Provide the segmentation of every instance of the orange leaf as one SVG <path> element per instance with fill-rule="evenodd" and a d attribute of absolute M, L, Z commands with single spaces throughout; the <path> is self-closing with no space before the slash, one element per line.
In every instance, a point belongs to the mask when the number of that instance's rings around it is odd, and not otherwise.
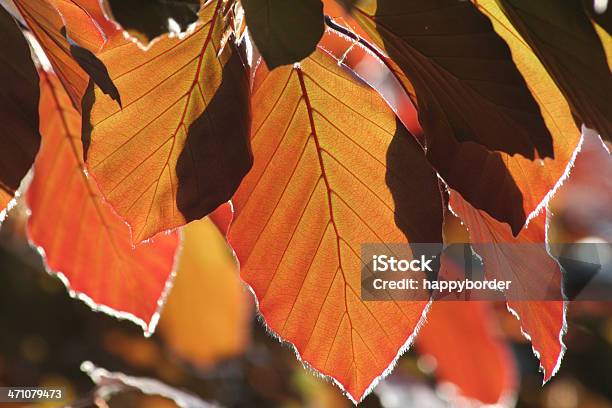
<path fill-rule="evenodd" d="M 410 242 L 441 242 L 442 206 L 436 175 L 426 161 L 422 150 L 376 93 L 362 84 L 319 49 L 312 56 L 293 67 L 281 67 L 269 72 L 262 62 L 256 72 L 253 87 L 254 120 L 252 136 L 254 167 L 244 180 L 233 199 L 235 218 L 228 237 L 241 263 L 241 276 L 252 288 L 257 298 L 260 311 L 270 329 L 293 345 L 302 360 L 318 371 L 333 378 L 353 401 L 359 401 L 369 392 L 376 381 L 410 344 L 422 320 L 427 302 L 362 301 L 360 297 L 361 268 L 360 247 L 361 243 Z"/>
<path fill-rule="evenodd" d="M 80 109 L 82 97 L 86 90 L 89 78 L 87 74 L 72 57 L 68 40 L 63 32 L 64 26 L 71 27 L 66 30 L 73 41 L 93 51 L 99 50 L 105 42 L 105 36 L 89 12 L 82 8 L 76 1 L 70 0 L 14 0 L 17 8 L 35 37 L 40 44 L 59 78 L 64 85 L 75 107 Z M 60 11 L 65 14 L 63 19 Z"/>
<path fill-rule="evenodd" d="M 95 14 L 95 11 L 99 9 L 97 0 L 48 0 L 59 12 L 66 28 L 66 34 L 68 38 L 83 47 L 93 52 L 99 52 L 107 39 L 102 27 L 98 22 L 103 17 L 102 13 Z M 90 12 L 92 9 L 94 13 Z"/>
<path fill-rule="evenodd" d="M 53 2 L 62 16 L 68 32 L 72 40 L 81 46 L 95 53 L 100 51 L 102 46 L 112 37 L 121 32 L 121 28 L 115 23 L 107 18 L 106 12 L 102 9 L 100 0 L 46 0 Z M 103 43 L 99 42 L 98 37 L 92 29 L 95 27 L 102 35 Z M 88 27 L 83 27 L 86 23 L 91 25 Z M 70 9 L 66 13 L 64 9 Z"/>
<path fill-rule="evenodd" d="M 252 299 L 239 279 L 238 267 L 230 249 L 221 233 L 209 218 L 188 224 L 183 231 L 183 246 L 179 260 L 177 276 L 162 315 L 158 331 L 172 350 L 178 355 L 192 364 L 203 367 L 207 367 L 225 358 L 235 356 L 244 351 L 248 343 L 252 318 Z"/>
<path fill-rule="evenodd" d="M 181 40 L 167 36 L 154 42 L 146 52 L 120 35 L 113 36 L 98 56 L 108 69 L 109 74 L 120 95 L 121 106 L 97 86 L 86 94 L 83 107 L 85 125 L 83 136 L 87 165 L 105 197 L 132 228 L 134 242 L 140 242 L 162 231 L 178 227 L 189 221 L 202 218 L 230 198 L 252 163 L 248 140 L 250 117 L 248 73 L 231 41 L 221 50 L 223 27 L 221 9 L 223 1 L 209 2 L 201 11 L 199 23 L 192 34 Z"/>
<path fill-rule="evenodd" d="M 515 238 L 508 226 L 495 220 L 484 212 L 475 209 L 454 191 L 450 193 L 450 207 L 462 220 L 469 231 L 472 246 L 483 260 L 486 277 L 512 281 L 509 291 L 508 309 L 521 321 L 521 328 L 526 337 L 531 340 L 534 353 L 539 357 L 544 376 L 544 381 L 548 381 L 556 372 L 559 367 L 565 348 L 562 339 L 566 329 L 565 301 L 551 300 L 522 300 L 532 298 L 534 291 L 539 294 L 542 288 L 553 288 L 557 292 L 553 299 L 561 299 L 562 274 L 559 265 L 548 253 L 546 247 L 546 214 L 542 213 L 535 218 Z M 507 245 L 497 248 L 495 243 L 526 244 L 530 245 Z"/>
<path fill-rule="evenodd" d="M 328 20 L 327 24 L 332 25 L 334 29 L 327 29 L 319 45 L 324 48 L 338 60 L 352 70 L 372 87 L 385 99 L 401 121 L 411 134 L 416 137 L 420 144 L 424 145 L 423 130 L 418 122 L 417 111 L 414 104 L 415 100 L 414 90 L 410 91 L 403 86 L 406 85 L 405 76 L 391 60 L 379 52 L 375 53 L 375 49 L 363 38 L 353 33 L 350 16 L 346 16 L 341 20 Z"/>
<path fill-rule="evenodd" d="M 31 58 L 29 47 L 18 26 L 9 13 L 0 5 L 0 49 L 2 53 L 0 60 L 0 104 L 0 214 L 2 214 L 19 187 L 21 182 L 33 163 L 40 144 L 40 135 L 38 131 L 39 120 L 38 115 L 39 91 L 37 73 Z"/>
<path fill-rule="evenodd" d="M 69 289 L 71 294 L 83 300 L 94 309 L 101 310 L 122 318 L 127 318 L 142 326 L 147 333 L 154 331 L 159 311 L 172 271 L 179 240 L 177 233 L 157 236 L 154 240 L 134 248 L 131 243 L 129 229 L 102 198 L 96 186 L 85 174 L 80 139 L 81 120 L 79 114 L 72 106 L 57 77 L 41 71 L 41 99 L 40 110 L 43 144 L 34 166 L 35 174 L 26 196 L 27 203 L 32 210 L 28 223 L 28 234 L 33 244 L 39 247 L 49 269 L 56 272 Z"/>
<path fill-rule="evenodd" d="M 421 354 L 431 355 L 436 361 L 436 374 L 439 382 L 451 382 L 457 386 L 462 396 L 487 404 L 505 406 L 512 399 L 516 386 L 516 367 L 509 348 L 504 342 L 496 327 L 490 304 L 486 302 L 466 301 L 461 302 L 449 301 L 440 301 L 433 304 L 427 318 L 427 322 L 419 334 L 416 345 Z"/>

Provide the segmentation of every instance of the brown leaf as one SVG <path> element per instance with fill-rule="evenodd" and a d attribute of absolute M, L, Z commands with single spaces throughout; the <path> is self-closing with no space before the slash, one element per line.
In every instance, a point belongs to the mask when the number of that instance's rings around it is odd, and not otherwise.
<path fill-rule="evenodd" d="M 527 42 L 545 66 L 547 70 L 570 104 L 579 124 L 585 123 L 588 127 L 597 130 L 606 140 L 612 140 L 612 104 L 609 99 L 612 94 L 612 76 L 601 41 L 579 0 L 556 1 L 552 0 L 500 0 L 499 4 L 512 24 Z M 607 40 L 612 41 L 608 35 Z"/>
<path fill-rule="evenodd" d="M 302 0 L 290 2 L 283 0 L 241 0 L 244 8 L 246 22 L 253 40 L 267 65 L 271 69 L 281 65 L 293 64 L 305 58 L 314 51 L 324 31 L 323 14 L 323 5 L 321 0 Z"/>
<path fill-rule="evenodd" d="M 31 58 L 30 49 L 18 26 L 11 15 L 0 5 L 0 185 L 0 211 L 4 210 L 18 189 L 23 178 L 29 170 L 34 161 L 40 145 L 40 136 L 38 128 L 39 121 L 38 112 L 39 95 L 38 76 L 34 64 Z"/>
<path fill-rule="evenodd" d="M 428 138 L 442 141 L 475 142 L 488 148 L 531 158 L 552 156 L 553 152 L 550 134 L 542 118 L 541 113 L 522 76 L 516 68 L 507 45 L 497 34 L 488 20 L 468 1 L 445 0 L 434 2 L 423 0 L 406 2 L 399 0 L 368 0 L 358 3 L 354 11 L 355 18 L 378 46 L 401 68 L 415 89 L 419 108 L 419 119 Z"/>
<path fill-rule="evenodd" d="M 447 184 L 458 192 L 476 208 L 484 210 L 494 218 L 510 225 L 514 235 L 518 234 L 528 219 L 545 205 L 556 187 L 565 176 L 581 136 L 571 114 L 569 106 L 539 60 L 508 21 L 494 1 L 482 0 L 477 3 L 480 10 L 490 19 L 496 32 L 510 47 L 514 63 L 523 76 L 538 105 L 547 128 L 552 136 L 553 158 L 531 160 L 523 156 L 491 151 L 481 144 L 469 141 L 459 142 L 453 138 L 434 138 L 424 129 L 426 139 L 422 142 L 427 144 L 427 157 Z M 359 53 L 364 55 L 363 66 L 375 67 L 368 69 L 356 68 L 364 79 L 384 95 L 398 94 L 397 86 L 388 81 L 382 83 L 376 78 L 381 76 L 382 66 L 387 72 L 396 77 L 406 93 L 420 109 L 421 100 L 415 100 L 413 85 L 408 78 L 390 58 L 363 41 L 356 44 L 351 39 L 344 48 L 349 52 L 336 53 L 337 58 L 343 58 L 350 66 L 352 54 Z M 407 98 L 386 96 L 386 100 L 399 115 L 404 124 L 411 129 L 415 127 L 415 122 L 410 112 L 412 108 L 406 108 Z M 442 121 L 434 120 L 431 124 L 444 128 Z M 422 132 L 418 129 L 411 132 L 417 136 Z M 383 86 L 390 86 L 391 91 L 385 90 Z M 359 48 L 366 48 L 367 52 L 361 52 Z"/>

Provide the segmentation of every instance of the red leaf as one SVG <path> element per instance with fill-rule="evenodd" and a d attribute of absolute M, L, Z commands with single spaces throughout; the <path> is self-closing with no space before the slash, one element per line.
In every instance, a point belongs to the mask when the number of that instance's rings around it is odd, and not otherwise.
<path fill-rule="evenodd" d="M 100 0 L 46 0 L 53 2 L 60 13 L 71 39 L 79 45 L 95 53 L 99 51 L 111 37 L 122 32 L 121 28 L 115 23 L 107 18 L 105 13 L 101 7 Z M 101 43 L 97 32 L 101 33 L 103 41 Z M 68 13 L 64 10 L 69 9 Z"/>
<path fill-rule="evenodd" d="M 450 201 L 451 208 L 462 220 L 468 229 L 472 245 L 483 261 L 486 276 L 492 279 L 512 280 L 510 298 L 507 303 L 509 309 L 521 322 L 521 328 L 526 337 L 531 340 L 534 352 L 539 358 L 546 382 L 557 372 L 565 349 L 562 339 L 566 329 L 565 302 L 560 300 L 522 300 L 532 295 L 534 290 L 539 293 L 543 286 L 557 290 L 556 298 L 560 299 L 562 274 L 559 265 L 546 251 L 546 214 L 542 213 L 532 220 L 528 226 L 522 230 L 518 236 L 514 237 L 508 225 L 495 220 L 483 211 L 475 209 L 456 192 L 451 190 Z M 508 245 L 501 248 L 495 247 L 494 243 L 532 244 L 530 245 Z"/>
<path fill-rule="evenodd" d="M 103 14 L 99 8 L 97 0 L 46 0 L 57 9 L 61 16 L 66 29 L 66 34 L 69 39 L 92 52 L 98 52 L 103 46 L 107 39 L 102 27 L 98 21 L 104 21 Z M 100 13 L 96 13 L 99 9 Z"/>
<path fill-rule="evenodd" d="M 428 315 L 427 322 L 419 334 L 416 345 L 420 353 L 433 356 L 436 361 L 436 374 L 439 382 L 451 382 L 457 386 L 462 396 L 488 404 L 499 404 L 504 407 L 503 401 L 508 401 L 516 390 L 516 367 L 509 348 L 504 342 L 496 326 L 490 303 L 471 301 L 439 301 L 434 303 Z"/>
<path fill-rule="evenodd" d="M 81 121 L 80 116 L 70 103 L 68 96 L 55 76 L 41 71 L 41 96 L 40 113 L 43 144 L 34 166 L 35 175 L 26 196 L 27 203 L 32 210 L 28 223 L 28 233 L 32 243 L 39 247 L 45 258 L 47 267 L 58 274 L 73 295 L 78 297 L 92 307 L 122 318 L 127 318 L 142 326 L 146 333 L 151 333 L 156 325 L 160 308 L 169 285 L 179 241 L 178 233 L 157 236 L 152 240 L 134 248 L 131 243 L 129 228 L 103 199 L 95 184 L 85 175 L 80 137 Z"/>
<path fill-rule="evenodd" d="M 217 227 L 220 232 L 225 236 L 227 235 L 230 226 L 233 219 L 233 209 L 231 201 L 220 206 L 215 210 L 208 216 L 214 223 Z"/>

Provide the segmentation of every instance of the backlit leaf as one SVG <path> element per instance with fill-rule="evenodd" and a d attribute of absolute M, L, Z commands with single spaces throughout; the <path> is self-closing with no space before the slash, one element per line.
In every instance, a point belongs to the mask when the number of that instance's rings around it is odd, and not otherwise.
<path fill-rule="evenodd" d="M 107 40 L 106 35 L 103 30 L 102 15 L 96 11 L 100 10 L 98 0 L 45 0 L 55 7 L 62 17 L 66 31 L 66 37 L 83 47 L 93 52 L 99 51 Z"/>
<path fill-rule="evenodd" d="M 517 368 L 510 349 L 504 340 L 493 309 L 492 302 L 440 300 L 433 303 L 427 317 L 427 321 L 417 338 L 416 347 L 420 354 L 432 357 L 430 364 L 441 387 L 450 382 L 457 387 L 456 392 L 445 392 L 445 398 L 458 405 L 466 398 L 490 405 L 509 406 L 517 389 Z M 447 210 L 444 221 L 444 240 L 447 245 L 461 244 L 458 248 L 466 250 L 464 244 L 470 241 L 469 234 L 459 218 Z M 442 257 L 439 276 L 455 277 L 462 280 L 468 272 L 448 255 L 452 247 L 448 247 Z"/>
<path fill-rule="evenodd" d="M 138 323 L 148 334 L 154 329 L 172 271 L 179 240 L 177 233 L 157 236 L 151 241 L 133 248 L 128 226 L 120 219 L 103 199 L 94 182 L 85 175 L 80 138 L 81 121 L 79 114 L 72 106 L 58 79 L 52 74 L 41 72 L 41 132 L 43 136 L 42 148 L 34 165 L 34 177 L 26 196 L 27 203 L 31 210 L 31 215 L 28 221 L 28 235 L 33 244 L 40 248 L 49 270 L 58 273 L 73 295 L 85 301 L 92 307 Z"/>
<path fill-rule="evenodd" d="M 508 309 L 521 321 L 521 329 L 527 338 L 531 341 L 534 352 L 539 359 L 545 383 L 555 374 L 560 365 L 565 348 L 562 338 L 565 333 L 565 302 L 560 300 L 528 300 L 533 288 L 538 292 L 544 286 L 556 289 L 555 299 L 561 299 L 562 274 L 558 264 L 548 253 L 546 247 L 546 212 L 541 213 L 515 238 L 508 226 L 495 220 L 484 212 L 477 210 L 464 200 L 458 193 L 451 191 L 450 200 L 451 209 L 461 218 L 469 231 L 470 241 L 474 249 L 483 260 L 485 271 L 485 276 L 489 279 L 511 280 L 510 291 L 510 298 L 507 303 Z M 502 248 L 492 245 L 496 243 L 527 244 L 532 245 L 507 245 Z"/>
<path fill-rule="evenodd" d="M 489 303 L 474 301 L 439 301 L 433 303 L 425 324 L 417 339 L 416 347 L 421 354 L 430 355 L 435 359 L 435 372 L 439 382 L 450 382 L 458 387 L 460 395 L 486 404 L 506 406 L 516 390 L 516 368 L 510 349 L 505 343 L 498 328 Z"/>
<path fill-rule="evenodd" d="M 254 42 L 270 70 L 281 65 L 293 64 L 305 58 L 313 52 L 324 31 L 323 12 L 323 5 L 321 0 L 298 0 L 294 1 L 278 0 L 241 0 L 244 8 L 246 21 Z"/>
<path fill-rule="evenodd" d="M 347 14 L 340 19 L 333 20 L 327 19 L 327 23 L 331 28 L 326 31 L 319 45 L 323 47 L 339 61 L 348 67 L 363 80 L 367 82 L 372 88 L 376 89 L 394 111 L 403 124 L 416 139 L 423 145 L 425 144 L 422 128 L 418 122 L 417 111 L 414 104 L 416 100 L 413 89 L 409 90 L 404 87 L 408 83 L 405 76 L 397 66 L 387 57 L 380 53 L 376 53 L 374 48 L 360 35 L 366 35 Z M 352 30 L 353 26 L 357 29 L 358 35 Z M 330 4 L 335 3 L 326 3 L 326 7 Z"/>
<path fill-rule="evenodd" d="M 38 109 L 39 97 L 38 76 L 31 56 L 29 47 L 18 26 L 11 15 L 0 5 L 0 211 L 4 210 L 9 202 L 13 197 L 21 182 L 33 163 L 40 144 Z"/>
<path fill-rule="evenodd" d="M 609 99 L 612 94 L 612 77 L 601 42 L 590 20 L 584 10 L 580 0 L 557 1 L 553 0 L 500 0 L 499 3 L 509 20 L 531 47 L 546 67 L 548 71 L 568 100 L 579 121 L 596 130 L 607 140 L 612 140 L 612 104 Z M 608 35 L 607 40 L 612 41 Z"/>
<path fill-rule="evenodd" d="M 248 75 L 240 54 L 231 43 L 220 50 L 223 21 L 220 13 L 223 2 L 218 0 L 208 3 L 201 13 L 201 20 L 193 33 L 182 40 L 166 36 L 155 42 L 146 52 L 120 35 L 112 37 L 98 56 L 108 69 L 110 77 L 117 89 L 122 105 L 106 94 L 97 86 L 88 92 L 83 102 L 84 126 L 83 140 L 88 167 L 106 198 L 132 228 L 134 242 L 140 242 L 162 231 L 178 227 L 189 221 L 202 218 L 230 198 L 252 163 L 248 140 L 250 113 Z"/>
<path fill-rule="evenodd" d="M 46 0 L 53 2 L 62 15 L 68 34 L 73 41 L 83 47 L 93 52 L 98 52 L 108 39 L 122 30 L 113 21 L 109 20 L 107 15 L 104 11 L 100 0 Z M 96 44 L 96 47 L 88 46 L 93 40 L 92 37 L 83 38 L 84 33 L 90 33 L 92 27 L 83 27 L 84 23 L 93 24 L 102 34 L 104 42 L 100 44 Z M 73 4 L 73 13 L 68 14 L 63 11 L 67 6 L 62 6 L 62 2 L 65 4 Z M 77 33 L 76 37 L 71 33 Z"/>
<path fill-rule="evenodd" d="M 441 242 L 442 204 L 436 176 L 426 161 L 421 148 L 372 89 L 360 83 L 320 49 L 299 65 L 282 67 L 269 72 L 262 61 L 255 75 L 253 90 L 254 120 L 251 139 L 254 155 L 254 167 L 244 180 L 233 199 L 235 218 L 228 237 L 240 261 L 242 278 L 250 285 L 257 297 L 259 309 L 269 328 L 283 339 L 292 343 L 302 360 L 318 371 L 333 378 L 355 402 L 361 400 L 376 380 L 410 344 L 423 317 L 427 301 L 400 302 L 386 301 L 363 302 L 360 297 L 361 268 L 360 245 L 364 243 Z"/>
<path fill-rule="evenodd" d="M 105 36 L 92 17 L 86 9 L 82 8 L 80 4 L 92 0 L 14 0 L 16 6 L 31 31 L 43 49 L 53 68 L 66 89 L 75 107 L 79 108 L 89 80 L 88 75 L 71 55 L 71 45 L 65 33 L 70 33 L 71 40 L 95 52 L 101 48 L 105 40 Z M 63 19 L 60 10 L 66 14 Z M 70 28 L 66 29 L 68 21 Z"/>
<path fill-rule="evenodd" d="M 252 299 L 239 278 L 238 266 L 224 237 L 209 218 L 188 224 L 183 230 L 183 240 L 176 278 L 161 317 L 158 332 L 176 354 L 190 363 L 205 368 L 223 359 L 238 355 L 247 347 L 252 319 Z"/>

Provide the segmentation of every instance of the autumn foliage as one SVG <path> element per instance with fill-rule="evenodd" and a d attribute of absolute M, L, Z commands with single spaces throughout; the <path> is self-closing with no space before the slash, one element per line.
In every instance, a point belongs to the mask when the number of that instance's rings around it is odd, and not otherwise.
<path fill-rule="evenodd" d="M 225 278 L 237 273 L 253 295 L 263 322 L 275 337 L 290 343 L 304 364 L 335 382 L 355 404 L 362 400 L 416 340 L 419 352 L 437 356 L 440 380 L 455 383 L 465 398 L 495 404 L 514 392 L 517 374 L 505 347 L 496 339 L 490 304 L 420 300 L 364 301 L 361 296 L 361 244 L 470 242 L 487 276 L 529 282 L 516 290 L 528 293 L 531 285 L 554 282 L 554 290 L 562 297 L 563 270 L 547 250 L 548 206 L 581 159 L 580 147 L 587 141 L 603 163 L 610 158 L 602 140 L 612 141 L 612 80 L 609 65 L 612 42 L 609 22 L 588 1 L 518 0 L 422 0 L 300 1 L 228 0 L 149 2 L 110 0 L 13 0 L 0 10 L 0 204 L 4 210 L 23 192 L 28 209 L 27 238 L 40 252 L 49 271 L 57 273 L 71 293 L 94 308 L 138 323 L 149 336 L 160 320 L 161 335 L 176 352 L 202 367 L 245 346 L 250 305 L 238 282 Z M 545 383 L 558 371 L 564 351 L 567 300 L 517 301 L 515 292 L 506 301 L 539 358 Z M 210 343 L 210 353 L 202 353 L 181 328 L 196 323 L 199 340 L 211 331 L 225 333 L 226 342 Z M 491 243 L 528 243 L 540 245 L 535 252 L 495 252 Z M 497 376 L 479 378 L 473 363 L 482 359 Z M 459 361 L 445 347 L 454 340 L 465 350 Z M 454 217 L 459 217 L 467 231 L 450 233 Z M 611 201 L 610 186 L 601 186 L 603 200 Z M 440 271 L 452 268 L 443 258 Z"/>

